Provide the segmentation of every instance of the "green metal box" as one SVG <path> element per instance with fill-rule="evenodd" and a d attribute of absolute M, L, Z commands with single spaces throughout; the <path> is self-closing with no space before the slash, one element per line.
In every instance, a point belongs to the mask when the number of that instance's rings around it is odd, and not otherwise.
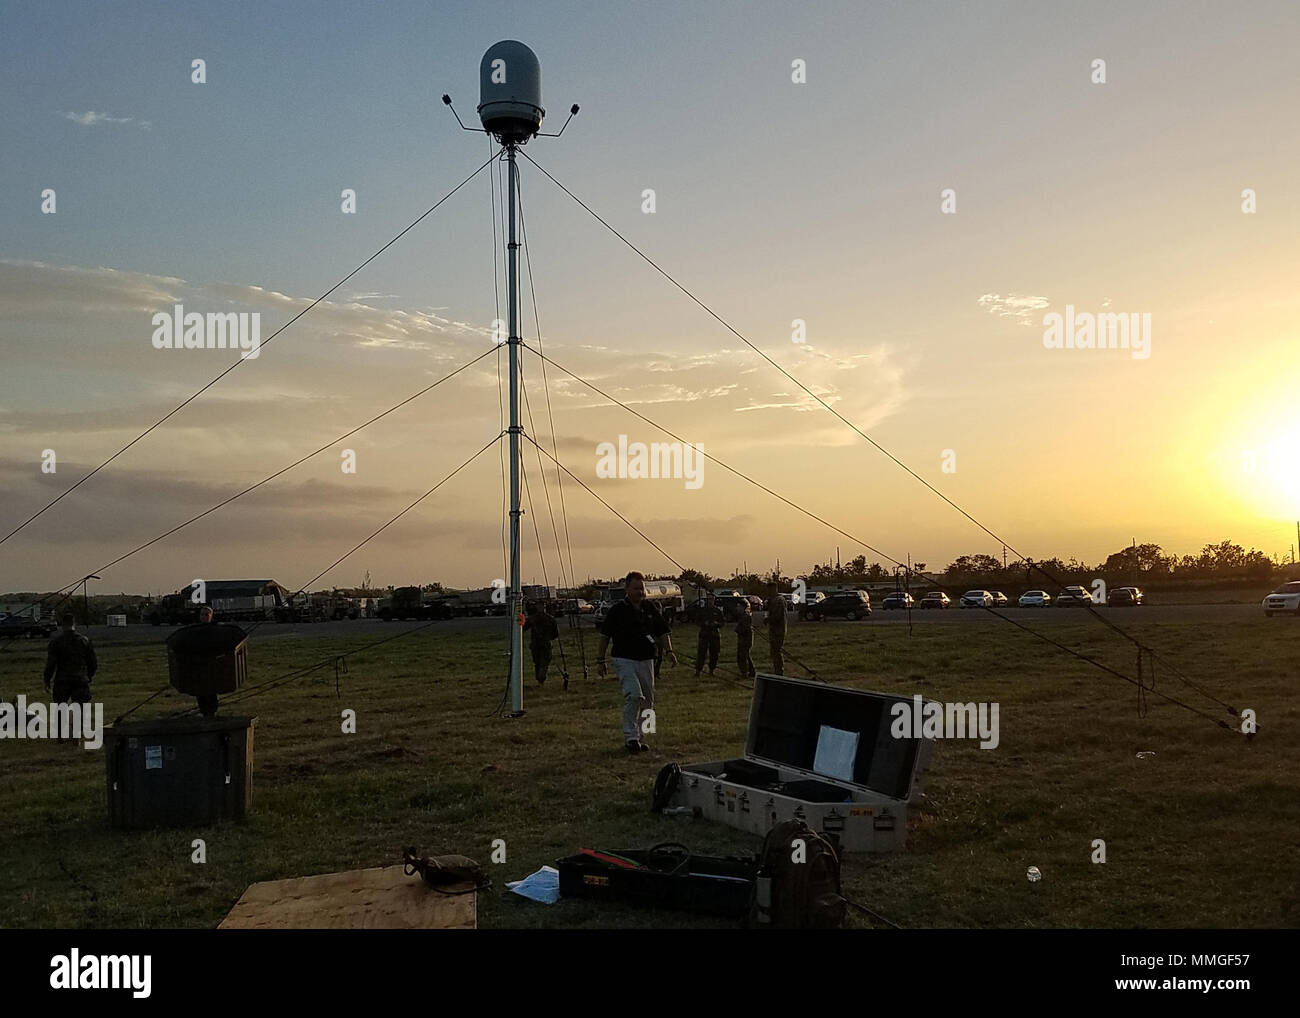
<path fill-rule="evenodd" d="M 108 808 L 111 827 L 119 829 L 141 829 L 204 826 L 224 820 L 243 819 L 251 802 L 255 717 L 241 716 L 168 718 L 122 723 L 105 732 Z"/>

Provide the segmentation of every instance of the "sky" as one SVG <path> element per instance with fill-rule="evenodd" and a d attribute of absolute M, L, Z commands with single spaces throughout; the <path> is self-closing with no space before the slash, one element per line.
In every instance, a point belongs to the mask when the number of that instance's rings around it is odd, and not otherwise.
<path fill-rule="evenodd" d="M 539 56 L 548 132 L 581 104 L 563 137 L 531 140 L 519 170 L 527 255 L 521 333 L 556 365 L 524 355 L 525 427 L 570 470 L 663 550 L 657 550 L 594 498 L 525 443 L 524 582 L 557 582 L 586 576 L 782 568 L 787 575 L 840 555 L 942 563 L 975 552 L 1098 560 L 1137 539 L 1183 554 L 1224 539 L 1289 556 L 1300 515 L 1298 113 L 1300 22 L 1291 3 L 439 3 L 64 3 L 3 5 L 0 86 L 0 537 L 232 365 L 232 350 L 155 349 L 155 312 L 260 313 L 263 340 L 379 249 L 492 155 L 489 139 L 460 130 L 440 95 L 474 126 L 480 56 L 498 39 L 521 39 Z M 55 589 L 95 571 L 101 592 L 175 590 L 195 578 L 270 577 L 297 590 L 499 434 L 505 360 L 491 334 L 505 297 L 500 234 L 494 236 L 494 166 L 477 177 L 321 303 L 0 547 L 0 590 Z M 489 584 L 503 572 L 502 454 L 494 447 L 312 585 Z M 559 365 L 850 535 L 835 532 L 706 459 L 701 480 L 597 476 L 600 444 L 669 439 L 554 366 Z M 1146 350 L 1049 348 L 1049 315 L 1150 315 Z M 867 442 L 641 259 L 542 174 L 542 166 L 767 357 L 1003 540 L 990 537 Z M 421 398 L 200 521 L 108 568 L 104 565 L 395 405 L 488 350 L 489 355 Z M 356 213 L 341 211 L 343 189 L 356 192 Z"/>

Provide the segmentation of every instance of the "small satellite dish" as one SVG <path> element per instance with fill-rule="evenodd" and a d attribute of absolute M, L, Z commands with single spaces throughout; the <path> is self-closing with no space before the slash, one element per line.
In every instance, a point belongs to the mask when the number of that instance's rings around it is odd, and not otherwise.
<path fill-rule="evenodd" d="M 480 103 L 477 109 L 484 129 L 504 143 L 524 143 L 538 132 L 545 112 L 541 104 L 540 65 L 536 56 L 528 46 L 513 40 L 504 40 L 493 45 L 485 52 L 480 65 Z"/>

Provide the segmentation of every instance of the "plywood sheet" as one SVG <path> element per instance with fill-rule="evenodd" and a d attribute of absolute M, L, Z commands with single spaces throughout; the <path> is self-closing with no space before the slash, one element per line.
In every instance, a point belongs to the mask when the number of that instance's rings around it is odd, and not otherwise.
<path fill-rule="evenodd" d="M 257 883 L 250 886 L 218 928 L 224 929 L 476 929 L 476 893 L 450 896 L 427 887 L 419 876 L 407 876 L 400 865 Z"/>

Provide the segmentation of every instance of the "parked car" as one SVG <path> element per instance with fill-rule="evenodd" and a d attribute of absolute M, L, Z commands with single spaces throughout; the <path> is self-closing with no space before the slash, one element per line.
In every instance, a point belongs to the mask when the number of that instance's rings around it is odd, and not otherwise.
<path fill-rule="evenodd" d="M 1300 614 L 1300 581 L 1290 581 L 1283 584 L 1270 593 L 1262 602 L 1265 615 L 1270 617 L 1275 614 L 1285 612 Z"/>
<path fill-rule="evenodd" d="M 1135 606 L 1144 604 L 1144 595 L 1140 588 L 1126 586 L 1112 589 L 1108 592 L 1107 603 L 1112 606 Z"/>
<path fill-rule="evenodd" d="M 951 604 L 951 599 L 947 594 L 940 591 L 934 591 L 925 595 L 919 603 L 920 609 L 943 609 L 948 608 Z"/>
<path fill-rule="evenodd" d="M 811 609 L 825 600 L 827 595 L 823 592 L 819 591 L 808 591 L 805 595 L 804 602 L 799 607 L 799 615 L 801 619 L 807 619 Z"/>
<path fill-rule="evenodd" d="M 1053 597 L 1043 590 L 1030 590 L 1021 595 L 1017 602 L 1020 607 L 1046 607 L 1050 605 Z"/>
<path fill-rule="evenodd" d="M 748 602 L 746 598 L 738 595 L 727 596 L 715 595 L 715 606 L 721 610 L 726 621 L 735 622 L 744 611 L 744 607 Z M 698 624 L 707 602 L 705 597 L 700 597 L 686 609 L 685 615 L 687 623 Z"/>
<path fill-rule="evenodd" d="M 814 606 L 810 606 L 807 616 L 810 621 L 819 621 L 831 617 L 840 617 L 855 621 L 867 617 L 872 613 L 869 594 L 863 591 L 853 590 L 833 593 Z"/>
<path fill-rule="evenodd" d="M 999 591 L 991 591 L 994 606 L 998 607 L 1008 605 L 1009 601 L 1008 597 L 1003 593 Z"/>
<path fill-rule="evenodd" d="M 1055 600 L 1057 606 L 1092 604 L 1092 595 L 1084 586 L 1072 585 L 1064 588 Z"/>
<path fill-rule="evenodd" d="M 885 597 L 881 604 L 882 609 L 886 610 L 905 609 L 911 609 L 915 607 L 916 602 L 914 597 L 910 593 L 904 592 L 896 592 Z"/>
<path fill-rule="evenodd" d="M 9 614 L 0 614 L 0 637 L 13 638 L 17 637 L 28 638 L 41 638 L 51 636 L 55 631 L 56 627 L 50 622 L 33 620 L 29 615 Z"/>
<path fill-rule="evenodd" d="M 993 603 L 993 598 L 992 593 L 986 590 L 979 589 L 968 591 L 963 594 L 959 600 L 959 608 L 976 607 L 992 607 Z"/>

